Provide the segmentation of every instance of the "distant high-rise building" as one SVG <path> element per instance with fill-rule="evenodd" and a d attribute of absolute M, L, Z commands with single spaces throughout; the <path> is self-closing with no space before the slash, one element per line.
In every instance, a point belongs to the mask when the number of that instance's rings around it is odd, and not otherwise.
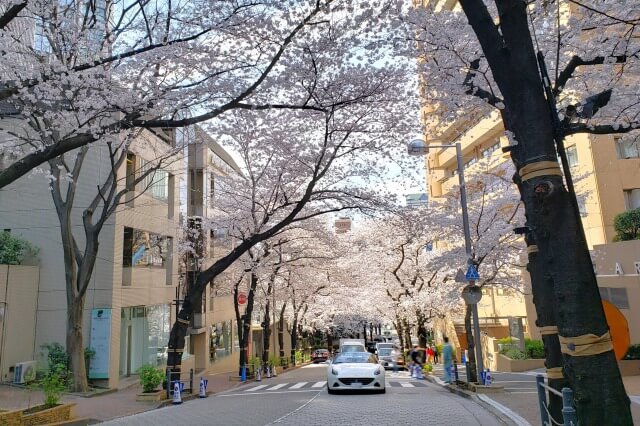
<path fill-rule="evenodd" d="M 408 194 L 405 196 L 406 204 L 407 206 L 411 206 L 422 205 L 427 204 L 428 200 L 428 196 L 427 193 L 415 193 L 413 194 Z"/>
<path fill-rule="evenodd" d="M 335 230 L 336 234 L 343 234 L 350 231 L 351 229 L 351 219 L 347 217 L 342 217 L 335 220 Z"/>

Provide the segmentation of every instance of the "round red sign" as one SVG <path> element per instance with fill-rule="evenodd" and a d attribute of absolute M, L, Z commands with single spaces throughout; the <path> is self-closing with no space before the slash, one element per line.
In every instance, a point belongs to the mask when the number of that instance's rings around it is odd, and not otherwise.
<path fill-rule="evenodd" d="M 247 298 L 246 294 L 243 293 L 239 293 L 237 297 L 237 301 L 239 305 L 243 305 L 247 302 Z"/>

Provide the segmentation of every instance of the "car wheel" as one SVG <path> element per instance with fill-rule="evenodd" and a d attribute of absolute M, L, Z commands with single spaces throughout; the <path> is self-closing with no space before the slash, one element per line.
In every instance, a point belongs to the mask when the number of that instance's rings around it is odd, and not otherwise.
<path fill-rule="evenodd" d="M 387 387 L 383 388 L 377 391 L 379 392 L 377 393 L 384 394 L 386 393 L 386 388 Z"/>
<path fill-rule="evenodd" d="M 336 394 L 336 391 L 332 389 L 328 388 L 327 389 L 328 394 Z"/>

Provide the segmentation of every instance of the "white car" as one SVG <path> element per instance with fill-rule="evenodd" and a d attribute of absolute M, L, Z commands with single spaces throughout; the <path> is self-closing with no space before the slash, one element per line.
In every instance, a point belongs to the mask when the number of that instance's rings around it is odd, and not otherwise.
<path fill-rule="evenodd" d="M 370 390 L 379 393 L 385 393 L 386 389 L 385 384 L 385 369 L 380 365 L 376 356 L 367 352 L 344 352 L 337 355 L 328 367 L 327 372 L 327 388 L 330 395 L 341 391 L 354 390 Z"/>

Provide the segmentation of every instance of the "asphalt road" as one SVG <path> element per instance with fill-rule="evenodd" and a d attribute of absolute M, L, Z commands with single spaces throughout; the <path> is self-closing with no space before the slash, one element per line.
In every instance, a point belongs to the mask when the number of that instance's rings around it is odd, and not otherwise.
<path fill-rule="evenodd" d="M 412 380 L 406 372 L 397 373 L 387 372 L 387 392 L 383 394 L 355 393 L 335 395 L 329 395 L 326 390 L 326 365 L 320 364 L 300 368 L 260 382 L 252 382 L 224 393 L 200 400 L 188 401 L 180 405 L 167 407 L 107 422 L 107 425 L 238 425 L 246 426 L 287 425 L 406 425 L 424 424 L 435 425 L 498 425 L 502 424 L 497 418 L 473 401 L 454 395 L 438 386 L 425 381 Z"/>

